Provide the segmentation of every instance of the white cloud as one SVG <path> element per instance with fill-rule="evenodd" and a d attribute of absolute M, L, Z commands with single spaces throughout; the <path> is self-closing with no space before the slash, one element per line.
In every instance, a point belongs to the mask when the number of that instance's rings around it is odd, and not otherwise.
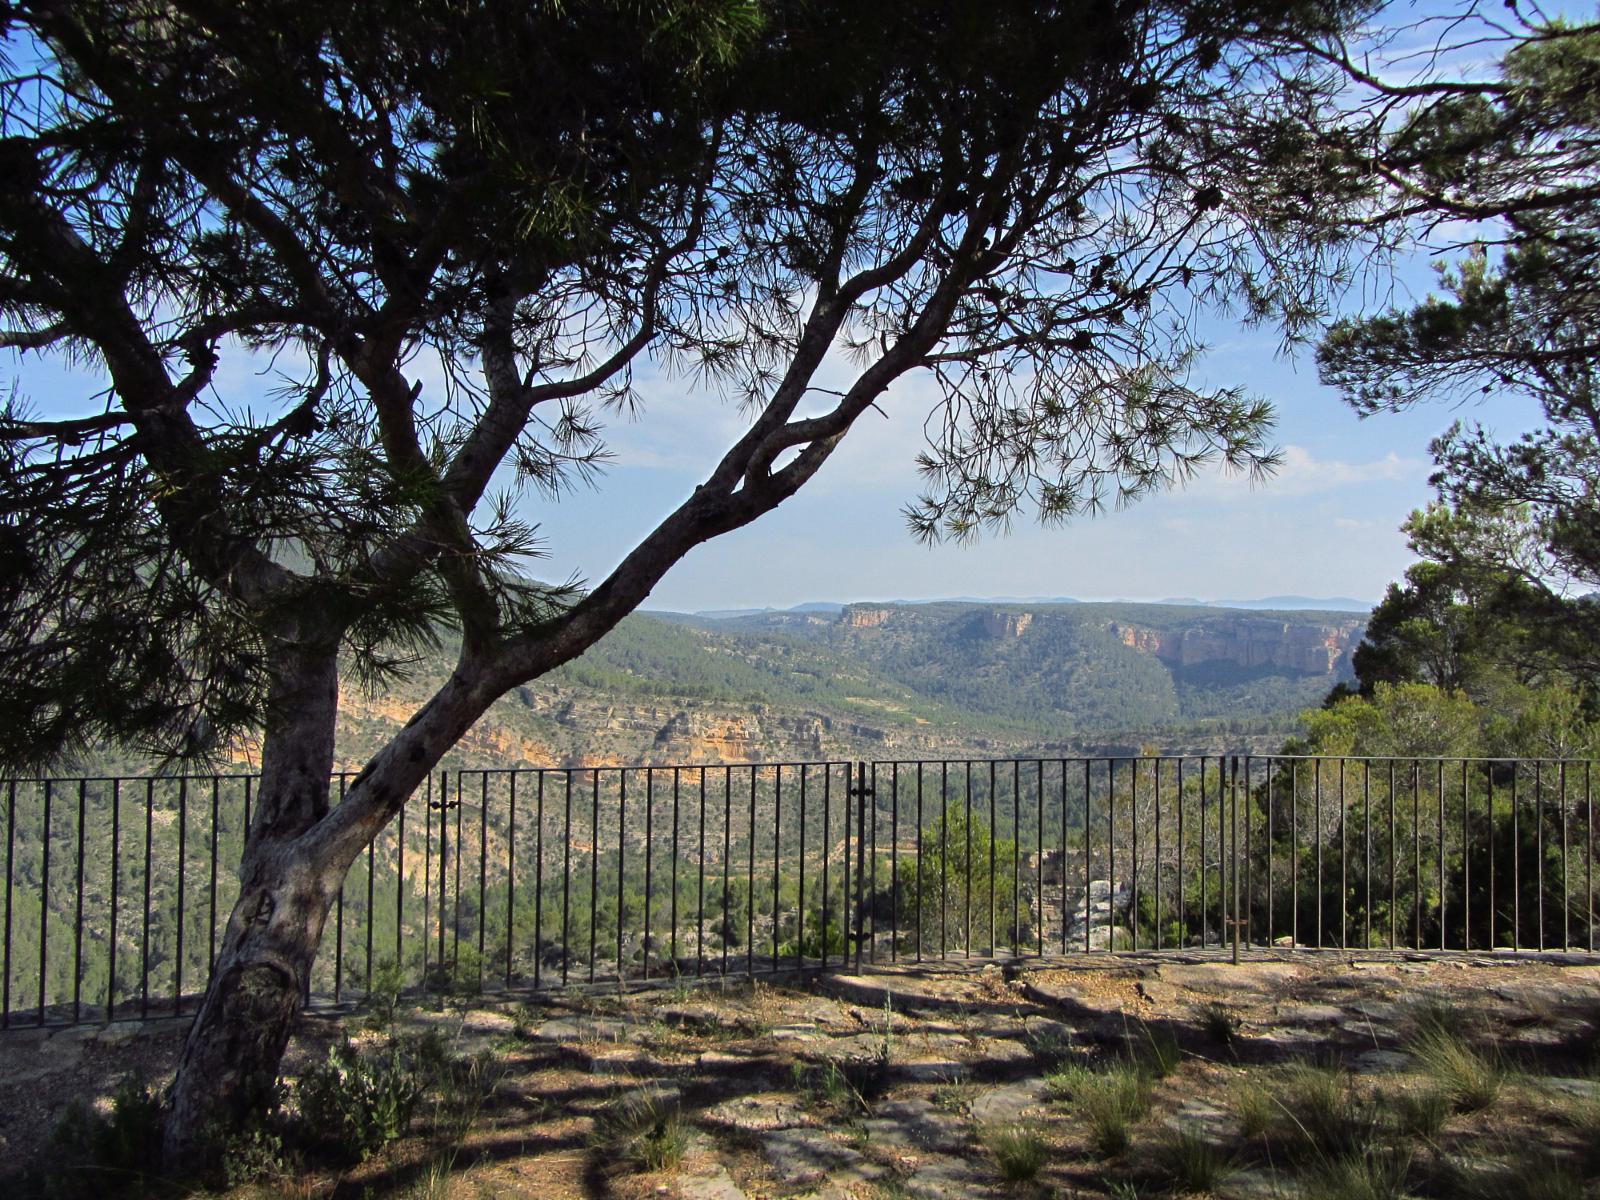
<path fill-rule="evenodd" d="M 1218 468 L 1202 476 L 1184 490 L 1193 497 L 1224 499 L 1245 499 L 1263 494 L 1269 497 L 1292 497 L 1324 493 L 1359 487 L 1377 482 L 1402 482 L 1423 479 L 1431 465 L 1427 459 L 1402 456 L 1392 451 L 1379 458 L 1363 462 L 1351 462 L 1335 459 L 1319 459 L 1304 447 L 1290 444 L 1282 448 L 1282 463 L 1274 474 L 1264 481 L 1252 479 L 1247 475 Z"/>

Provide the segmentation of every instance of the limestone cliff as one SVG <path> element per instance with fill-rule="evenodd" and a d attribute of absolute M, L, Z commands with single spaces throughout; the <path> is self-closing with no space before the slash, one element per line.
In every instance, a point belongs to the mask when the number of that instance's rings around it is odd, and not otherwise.
<path fill-rule="evenodd" d="M 1365 625 L 1358 619 L 1334 623 L 1296 621 L 1261 617 L 1233 617 L 1205 621 L 1178 630 L 1160 631 L 1130 624 L 1114 623 L 1109 628 L 1126 646 L 1153 655 L 1170 666 L 1189 667 L 1224 661 L 1245 669 L 1268 667 L 1304 674 L 1333 675 L 1347 668 L 1349 657 Z"/>

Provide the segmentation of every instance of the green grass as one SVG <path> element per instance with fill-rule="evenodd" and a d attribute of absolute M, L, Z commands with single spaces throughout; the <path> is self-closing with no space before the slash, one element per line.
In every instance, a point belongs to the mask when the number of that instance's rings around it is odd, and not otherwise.
<path fill-rule="evenodd" d="M 1361 1152 L 1372 1140 L 1377 1128 L 1378 1107 L 1365 1095 L 1352 1076 L 1334 1066 L 1298 1064 L 1287 1069 L 1275 1087 L 1272 1098 L 1278 1110 L 1270 1131 L 1275 1139 L 1296 1150 L 1300 1158 L 1338 1159 Z"/>
<path fill-rule="evenodd" d="M 1088 1125 L 1091 1145 L 1099 1156 L 1109 1158 L 1121 1154 L 1130 1144 L 1132 1127 L 1147 1114 L 1150 1103 L 1151 1081 L 1144 1072 L 1129 1064 L 1119 1064 L 1109 1071 L 1095 1075 L 1077 1089 L 1074 1095 L 1075 1107 Z"/>
<path fill-rule="evenodd" d="M 1177 1129 L 1170 1132 L 1157 1146 L 1155 1158 L 1157 1168 L 1176 1190 L 1191 1193 L 1212 1193 L 1236 1170 L 1235 1158 L 1221 1146 L 1190 1129 Z"/>
<path fill-rule="evenodd" d="M 1430 1079 L 1431 1085 L 1446 1095 L 1457 1112 L 1475 1112 L 1487 1108 L 1498 1098 L 1506 1076 L 1505 1066 L 1498 1052 L 1483 1053 L 1475 1048 L 1455 1029 L 1432 1024 L 1421 1026 L 1408 1042 L 1407 1047 L 1418 1070 Z"/>
<path fill-rule="evenodd" d="M 1437 1136 L 1453 1111 L 1454 1105 L 1450 1093 L 1436 1086 L 1425 1086 L 1419 1089 L 1399 1092 L 1387 1100 L 1397 1130 L 1406 1136 L 1429 1140 Z"/>
<path fill-rule="evenodd" d="M 1372 1147 L 1362 1150 L 1350 1150 L 1319 1162 L 1302 1176 L 1300 1190 L 1296 1194 L 1304 1200 L 1402 1200 L 1410 1195 L 1406 1182 L 1410 1164 L 1410 1158 Z"/>
<path fill-rule="evenodd" d="M 1256 1075 L 1248 1074 L 1237 1078 L 1227 1091 L 1227 1107 L 1238 1124 L 1241 1135 L 1249 1140 L 1259 1137 L 1269 1130 L 1282 1111 L 1269 1087 Z"/>
<path fill-rule="evenodd" d="M 1044 1167 L 1049 1155 L 1048 1143 L 1035 1131 L 1022 1123 L 990 1126 L 980 1132 L 980 1140 L 992 1157 L 1002 1178 L 1012 1185 L 1032 1182 Z"/>
<path fill-rule="evenodd" d="M 1227 1006 L 1219 1002 L 1213 1001 L 1202 1006 L 1197 1013 L 1198 1023 L 1203 1034 L 1209 1039 L 1222 1045 L 1232 1045 L 1236 1030 L 1236 1020 Z"/>

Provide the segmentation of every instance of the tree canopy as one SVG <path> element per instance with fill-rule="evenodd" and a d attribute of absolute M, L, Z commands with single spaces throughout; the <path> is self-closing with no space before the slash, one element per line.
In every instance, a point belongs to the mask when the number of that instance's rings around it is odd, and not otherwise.
<path fill-rule="evenodd" d="M 802 488 L 897 379 L 922 372 L 940 389 L 911 528 L 930 540 L 1004 525 L 1021 511 L 1060 520 L 1179 482 L 1209 461 L 1257 471 L 1273 464 L 1268 404 L 1194 379 L 1197 313 L 1210 302 L 1303 334 L 1343 277 L 1361 182 L 1333 168 L 1309 132 L 1336 101 L 1341 74 L 1326 52 L 1374 6 L 1277 0 L 835 3 L 797 0 L 569 0 L 563 4 L 272 0 L 39 0 L 0 7 L 0 345 L 84 364 L 102 380 L 80 413 L 38 414 L 19 393 L 0 417 L 0 548 L 4 569 L 0 762 L 48 759 L 89 738 L 132 739 L 169 753 L 203 753 L 258 735 L 262 775 L 235 908 L 171 1095 L 168 1155 L 190 1156 L 203 1120 L 235 1121 L 271 1081 L 325 917 L 351 862 L 494 698 L 580 654 L 635 607 L 690 548 L 757 519 Z M 742 405 L 748 421 L 698 487 L 592 588 L 535 583 L 536 518 L 603 463 L 605 419 L 639 406 L 634 374 L 642 364 Z M 342 660 L 378 679 L 445 628 L 460 637 L 453 674 L 330 806 L 328 786 Z M 278 385 L 264 400 L 235 382 L 265 361 Z M 852 363 L 845 387 L 821 388 L 818 372 L 837 353 Z"/>
<path fill-rule="evenodd" d="M 1401 409 L 1429 399 L 1460 405 L 1510 393 L 1533 398 L 1543 413 L 1543 425 L 1509 440 L 1480 421 L 1459 421 L 1433 445 L 1441 499 L 1464 513 L 1503 512 L 1505 520 L 1528 525 L 1527 553 L 1499 565 L 1519 570 L 1526 585 L 1541 592 L 1556 621 L 1587 621 L 1587 612 L 1561 603 L 1600 583 L 1600 416 L 1595 389 L 1600 352 L 1600 107 L 1593 81 L 1600 73 L 1600 25 L 1521 16 L 1513 4 L 1500 14 L 1475 9 L 1431 58 L 1428 77 L 1406 84 L 1380 80 L 1341 58 L 1347 70 L 1384 105 L 1409 105 L 1370 158 L 1390 193 L 1380 219 L 1421 223 L 1439 247 L 1438 292 L 1407 308 L 1341 321 L 1332 328 L 1318 350 L 1322 375 L 1363 415 Z M 1480 53 L 1485 44 L 1502 50 L 1494 72 L 1448 76 L 1465 46 Z"/>

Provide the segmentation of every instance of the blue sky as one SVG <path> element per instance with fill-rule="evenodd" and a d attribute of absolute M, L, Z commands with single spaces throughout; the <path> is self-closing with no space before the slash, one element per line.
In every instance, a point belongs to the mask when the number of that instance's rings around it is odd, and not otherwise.
<path fill-rule="evenodd" d="M 915 381 L 897 388 L 883 405 L 888 419 L 868 415 L 809 487 L 760 522 L 695 550 L 668 575 L 653 595 L 649 607 L 684 610 L 793 604 L 809 600 L 919 599 L 953 595 L 1235 599 L 1284 594 L 1377 599 L 1412 559 L 1397 528 L 1409 512 L 1430 499 L 1428 442 L 1460 415 L 1510 434 L 1525 428 L 1530 415 L 1502 400 L 1457 413 L 1435 406 L 1361 421 L 1318 381 L 1308 350 L 1298 358 L 1279 357 L 1275 335 L 1220 324 L 1202 373 L 1213 382 L 1239 383 L 1275 402 L 1285 463 L 1274 479 L 1260 485 L 1212 471 L 1183 490 L 1149 498 L 1129 508 L 1048 530 L 1021 519 L 1008 536 L 986 536 L 974 545 L 925 547 L 908 536 L 900 510 L 918 489 L 913 463 L 933 393 Z M 738 426 L 738 415 L 711 396 L 688 396 L 668 383 L 645 386 L 650 403 L 642 419 L 611 431 L 618 459 L 599 490 L 529 509 L 549 541 L 553 571 L 598 580 L 673 502 L 690 492 L 718 444 Z"/>
<path fill-rule="evenodd" d="M 1198 372 L 1207 383 L 1240 384 L 1274 402 L 1285 463 L 1274 478 L 1259 486 L 1211 471 L 1180 491 L 1154 496 L 1124 510 L 1046 530 L 1022 518 L 1008 536 L 986 535 L 973 545 L 922 546 L 908 535 L 900 508 L 918 492 L 914 460 L 935 394 L 925 380 L 903 380 L 880 405 L 886 416 L 867 415 L 807 488 L 762 521 L 692 551 L 658 586 L 647 607 L 682 610 L 791 605 L 810 600 L 924 599 L 945 596 L 1070 596 L 1082 599 L 1241 599 L 1288 594 L 1376 600 L 1411 560 L 1398 525 L 1430 497 L 1428 442 L 1457 417 L 1481 421 L 1507 437 L 1533 425 L 1529 406 L 1498 398 L 1458 413 L 1436 405 L 1360 420 L 1318 381 L 1310 352 L 1281 357 L 1274 334 L 1213 320 L 1209 335 L 1213 348 Z M 732 404 L 668 378 L 646 377 L 640 388 L 647 402 L 638 420 L 613 419 L 607 436 L 616 457 L 595 489 L 580 489 L 555 504 L 530 496 L 522 511 L 539 525 L 550 555 L 537 574 L 596 582 L 701 479 L 745 419 Z M 35 409 L 55 416 L 98 411 L 98 379 L 48 360 L 7 354 L 0 367 Z M 226 355 L 218 389 L 232 403 L 270 404 L 265 366 Z M 1414 292 L 1424 290 L 1431 273 L 1415 262 L 1406 273 Z"/>

